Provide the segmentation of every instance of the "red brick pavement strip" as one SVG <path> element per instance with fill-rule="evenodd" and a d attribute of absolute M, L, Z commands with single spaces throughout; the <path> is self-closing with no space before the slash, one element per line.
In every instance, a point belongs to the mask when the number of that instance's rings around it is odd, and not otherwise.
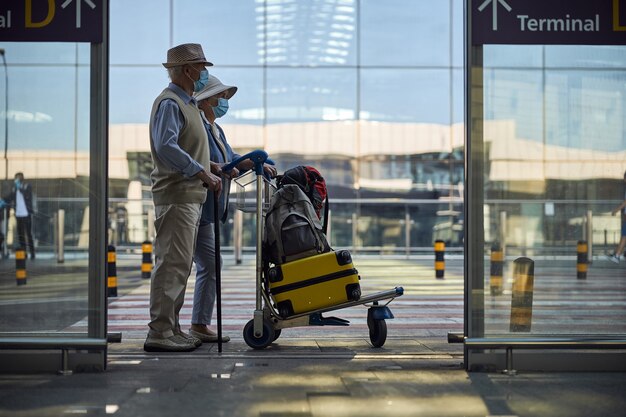
<path fill-rule="evenodd" d="M 389 337 L 409 337 L 419 335 L 445 336 L 448 331 L 463 332 L 463 287 L 462 268 L 456 268 L 442 280 L 434 280 L 431 267 L 409 262 L 399 266 L 394 262 L 380 262 L 380 267 L 376 268 L 376 262 L 369 261 L 359 270 L 365 273 L 361 283 L 365 294 L 391 288 L 397 285 L 405 285 L 405 295 L 393 301 L 390 306 L 397 319 L 388 321 Z M 625 293 L 626 280 L 614 279 L 621 276 L 621 270 L 602 270 L 600 275 L 584 281 L 557 273 L 542 271 L 542 275 L 536 279 L 533 318 L 533 331 L 540 329 L 553 333 L 573 332 L 578 333 L 626 333 L 626 302 Z M 224 331 L 234 335 L 239 334 L 246 322 L 252 318 L 255 297 L 254 282 L 249 265 L 226 267 L 223 284 Z M 144 337 L 149 319 L 149 282 L 145 281 L 141 287 L 118 299 L 111 299 L 109 305 L 109 331 L 124 331 L 129 336 Z M 331 328 L 309 327 L 293 329 L 284 329 L 286 333 L 300 335 L 314 334 L 318 337 L 367 337 L 366 309 L 361 306 L 325 313 L 348 319 L 353 323 L 347 327 Z M 497 297 L 490 297 L 486 281 L 485 311 L 487 331 L 507 332 L 510 310 L 510 290 Z M 190 321 L 193 294 L 188 290 L 180 317 L 184 327 Z M 73 328 L 86 328 L 86 322 L 78 322 Z M 193 274 L 188 285 L 189 290 L 193 288 Z M 504 281 L 509 288 L 511 281 L 508 276 Z"/>

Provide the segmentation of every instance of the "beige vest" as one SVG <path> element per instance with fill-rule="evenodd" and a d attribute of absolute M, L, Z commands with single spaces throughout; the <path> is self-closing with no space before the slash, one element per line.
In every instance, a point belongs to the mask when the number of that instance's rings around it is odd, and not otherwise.
<path fill-rule="evenodd" d="M 186 203 L 204 203 L 208 192 L 203 186 L 202 181 L 196 177 L 188 178 L 184 174 L 173 169 L 160 160 L 155 151 L 151 128 L 155 115 L 160 103 L 165 99 L 172 99 L 176 101 L 184 117 L 184 124 L 178 138 L 178 145 L 203 167 L 207 172 L 210 168 L 210 153 L 208 145 L 208 138 L 200 115 L 197 106 L 191 102 L 187 104 L 172 90 L 166 88 L 155 100 L 152 109 L 150 123 L 150 146 L 154 169 L 151 174 L 153 199 L 155 205 Z"/>

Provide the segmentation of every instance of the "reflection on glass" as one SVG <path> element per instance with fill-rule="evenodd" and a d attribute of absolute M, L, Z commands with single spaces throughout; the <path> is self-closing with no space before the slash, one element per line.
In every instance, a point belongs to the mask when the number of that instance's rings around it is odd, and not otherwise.
<path fill-rule="evenodd" d="M 450 74 L 448 70 L 404 69 L 364 69 L 361 74 L 361 118 L 365 120 L 384 121 L 398 123 L 433 123 L 444 125 L 450 125 Z"/>
<path fill-rule="evenodd" d="M 87 332 L 88 265 L 89 233 L 89 111 L 90 102 L 89 67 L 83 63 L 89 47 L 84 45 L 44 43 L 20 43 L 7 46 L 9 90 L 8 107 L 1 112 L 9 121 L 4 141 L 8 146 L 8 151 L 1 165 L 0 195 L 9 206 L 3 209 L 0 218 L 0 239 L 2 246 L 0 265 L 0 335 L 48 335 L 68 332 L 82 334 Z M 23 246 L 28 248 L 23 285 L 16 286 L 16 252 Z M 63 258 L 71 261 L 71 268 L 60 262 L 61 258 L 59 251 L 61 241 L 64 247 Z M 31 254 L 27 231 L 28 227 L 32 233 L 34 249 Z M 18 172 L 24 174 L 19 186 L 14 179 Z M 22 243 L 21 235 L 27 236 Z M 21 61 L 30 65 L 17 64 Z"/>
<path fill-rule="evenodd" d="M 226 65 L 257 65 L 262 63 L 263 37 L 262 15 L 263 2 L 256 0 L 240 0 L 232 2 L 207 2 L 203 0 L 187 0 L 183 2 L 173 2 L 173 44 L 179 44 L 188 42 L 201 44 L 208 60 L 218 67 Z M 161 8 L 161 13 L 166 16 L 165 8 Z"/>
<path fill-rule="evenodd" d="M 624 197 L 626 190 L 621 180 L 626 166 L 626 130 L 623 122 L 626 117 L 626 71 L 608 69 L 603 60 L 624 53 L 624 47 L 569 47 L 485 46 L 484 97 L 484 198 L 484 241 L 487 261 L 492 246 L 499 245 L 505 253 L 503 295 L 490 292 L 490 263 L 485 261 L 485 334 L 492 335 L 510 333 L 511 292 L 515 279 L 513 261 L 521 256 L 534 260 L 534 283 L 531 334 L 623 334 L 626 330 L 623 302 L 626 285 L 603 255 L 613 249 L 619 240 L 621 226 L 619 217 L 611 216 L 611 211 Z M 582 240 L 588 244 L 591 263 L 585 279 L 578 279 L 576 271 L 577 243 Z M 525 68 L 512 69 L 519 63 L 515 57 L 526 55 L 530 62 Z M 529 332 L 513 332 L 523 336 Z M 545 56 L 546 68 L 541 65 Z"/>
<path fill-rule="evenodd" d="M 356 100 L 356 84 L 353 71 L 341 69 L 271 69 L 267 71 L 267 89 L 268 123 L 353 120 L 355 116 Z"/>
<path fill-rule="evenodd" d="M 34 42 L 0 42 L 0 48 L 5 49 L 7 62 L 12 65 L 19 64 L 21 65 L 25 64 L 29 65 L 34 64 L 38 65 L 42 64 L 47 65 L 53 64 L 74 65 L 77 61 L 77 54 L 79 58 L 77 63 L 84 64 L 89 64 L 89 44 L 83 43 L 66 43 L 48 42 L 44 43 Z"/>
<path fill-rule="evenodd" d="M 168 13 L 163 12 L 169 10 L 170 0 L 135 0 L 131 1 L 113 0 L 110 4 L 110 65 L 133 64 L 156 65 L 166 61 L 166 52 L 169 47 L 171 26 Z M 201 43 L 199 39 L 194 43 Z"/>
<path fill-rule="evenodd" d="M 152 68 L 118 67 L 111 67 L 110 72 L 110 93 L 109 116 L 111 124 L 148 123 L 153 102 L 158 95 L 170 82 L 165 68 L 160 65 Z"/>
<path fill-rule="evenodd" d="M 390 0 L 382 2 L 375 0 L 365 0 L 360 2 L 361 6 L 361 63 L 365 66 L 450 66 L 450 40 L 451 32 L 450 3 L 446 1 L 412 0 Z M 456 4 L 455 7 L 462 9 L 462 4 Z"/>

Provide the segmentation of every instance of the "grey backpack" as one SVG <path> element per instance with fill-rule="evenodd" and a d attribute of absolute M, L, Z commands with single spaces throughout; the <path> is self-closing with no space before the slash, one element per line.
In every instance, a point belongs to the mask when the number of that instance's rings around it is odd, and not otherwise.
<path fill-rule="evenodd" d="M 266 215 L 265 224 L 265 231 L 263 239 L 263 250 L 265 259 L 276 265 L 330 251 L 330 247 L 322 230 L 322 226 L 308 197 L 297 185 L 288 184 L 276 191 L 271 200 L 269 209 Z"/>

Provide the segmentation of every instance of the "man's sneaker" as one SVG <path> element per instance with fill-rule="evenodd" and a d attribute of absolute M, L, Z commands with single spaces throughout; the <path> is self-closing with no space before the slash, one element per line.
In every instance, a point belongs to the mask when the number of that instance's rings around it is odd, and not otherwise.
<path fill-rule="evenodd" d="M 144 350 L 147 352 L 187 352 L 195 350 L 196 346 L 179 335 L 174 335 L 168 338 L 161 338 L 148 336 L 144 344 Z"/>
<path fill-rule="evenodd" d="M 178 330 L 178 334 L 177 335 L 196 347 L 198 347 L 202 345 L 202 340 L 192 335 L 186 333 L 181 330 Z"/>
<path fill-rule="evenodd" d="M 610 255 L 607 255 L 607 259 L 615 263 L 615 264 L 619 264 L 620 261 L 620 257 L 614 254 Z"/>

